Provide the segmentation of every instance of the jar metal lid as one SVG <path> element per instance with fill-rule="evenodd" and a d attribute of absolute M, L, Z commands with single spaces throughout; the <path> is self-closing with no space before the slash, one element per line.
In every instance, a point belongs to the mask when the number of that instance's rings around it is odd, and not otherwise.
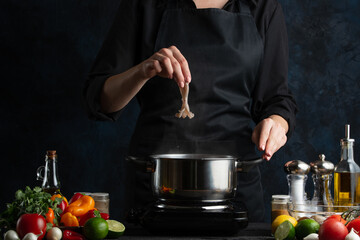
<path fill-rule="evenodd" d="M 109 193 L 104 193 L 98 192 L 96 193 L 91 193 L 90 195 L 95 201 L 98 200 L 108 200 L 109 198 Z"/>
<path fill-rule="evenodd" d="M 290 200 L 290 196 L 288 195 L 272 195 L 272 200 L 275 201 L 279 201 L 288 202 Z"/>

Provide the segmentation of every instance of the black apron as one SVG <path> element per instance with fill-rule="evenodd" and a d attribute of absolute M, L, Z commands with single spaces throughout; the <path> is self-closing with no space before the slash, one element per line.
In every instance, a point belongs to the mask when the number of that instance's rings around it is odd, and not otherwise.
<path fill-rule="evenodd" d="M 130 154 L 139 156 L 153 154 L 178 153 L 195 153 L 232 155 L 244 158 L 255 158 L 255 146 L 251 141 L 252 127 L 252 120 L 250 111 L 251 97 L 256 81 L 263 53 L 263 43 L 255 24 L 248 5 L 239 0 L 233 1 L 238 7 L 239 12 L 229 12 L 222 9 L 195 9 L 181 8 L 178 0 L 169 0 L 161 22 L 156 42 L 155 51 L 175 45 L 188 61 L 192 77 L 188 101 L 190 108 L 195 115 L 193 119 L 179 119 L 174 116 L 181 107 L 181 96 L 178 86 L 173 80 L 157 77 L 147 82 L 138 95 L 138 99 L 141 111 L 131 143 Z M 237 196 L 244 201 L 249 211 L 250 220 L 262 220 L 264 207 L 259 169 L 255 168 L 249 173 L 238 174 L 238 187 Z M 149 176 L 137 172 L 135 201 L 141 205 L 152 201 Z"/>

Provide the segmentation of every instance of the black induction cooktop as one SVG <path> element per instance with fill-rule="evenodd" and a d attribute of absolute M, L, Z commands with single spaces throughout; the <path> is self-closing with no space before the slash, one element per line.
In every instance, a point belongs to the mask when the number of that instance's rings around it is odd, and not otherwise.
<path fill-rule="evenodd" d="M 211 204 L 177 204 L 168 204 L 161 201 L 154 202 L 147 207 L 141 210 L 134 210 L 130 216 L 133 222 L 135 221 L 139 223 L 152 234 L 161 235 L 228 235 L 236 234 L 241 229 L 247 227 L 248 223 L 247 211 L 241 203 L 242 202 L 229 201 Z"/>

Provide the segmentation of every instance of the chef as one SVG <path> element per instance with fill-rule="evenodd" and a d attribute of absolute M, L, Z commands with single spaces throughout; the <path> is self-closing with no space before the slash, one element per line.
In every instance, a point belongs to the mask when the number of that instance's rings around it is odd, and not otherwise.
<path fill-rule="evenodd" d="M 233 155 L 245 159 L 255 158 L 259 150 L 265 160 L 269 160 L 279 148 L 285 144 L 295 126 L 296 103 L 288 88 L 287 80 L 288 54 L 287 34 L 282 9 L 277 0 L 123 0 L 110 30 L 96 59 L 84 88 L 84 97 L 89 115 L 94 119 L 114 121 L 120 117 L 121 111 L 135 96 L 140 106 L 140 112 L 130 145 L 129 154 L 139 156 L 160 153 L 197 153 Z M 248 173 L 238 174 L 237 197 L 243 200 L 249 212 L 250 221 L 262 221 L 264 216 L 264 203 L 259 169 L 256 167 Z M 136 171 L 135 178 L 134 195 L 128 197 L 138 207 L 153 201 L 150 186 L 150 176 Z M 174 117 L 182 105 L 180 90 L 188 87 L 188 104 L 195 116 L 191 119 Z"/>

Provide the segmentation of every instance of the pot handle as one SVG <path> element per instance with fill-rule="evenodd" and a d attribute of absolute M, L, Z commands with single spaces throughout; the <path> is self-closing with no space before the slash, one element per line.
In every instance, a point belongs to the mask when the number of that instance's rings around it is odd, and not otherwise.
<path fill-rule="evenodd" d="M 144 157 L 137 157 L 131 156 L 127 156 L 126 155 L 125 160 L 130 162 L 133 163 L 138 170 L 148 173 L 154 173 L 156 168 L 156 163 L 151 158 L 147 159 Z"/>
<path fill-rule="evenodd" d="M 243 161 L 240 161 L 238 158 L 236 161 L 236 171 L 239 172 L 247 172 L 252 169 L 252 168 L 258 164 L 262 163 L 265 160 L 262 158 L 257 158 L 255 159 Z"/>

